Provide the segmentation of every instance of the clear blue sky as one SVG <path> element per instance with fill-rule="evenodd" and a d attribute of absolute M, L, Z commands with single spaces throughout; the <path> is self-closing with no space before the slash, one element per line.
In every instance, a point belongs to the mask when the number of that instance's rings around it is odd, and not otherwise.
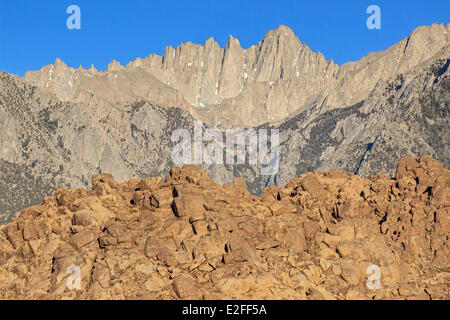
<path fill-rule="evenodd" d="M 271 1 L 267 0 L 244 1 L 230 0 L 189 1 L 159 0 L 69 0 L 0 0 L 0 70 L 23 76 L 26 70 L 35 70 L 54 62 L 58 56 L 70 66 L 77 67 L 81 65 L 86 68 L 93 64 L 102 71 L 112 59 L 116 59 L 124 65 L 137 57 L 145 57 L 152 53 L 162 55 L 166 46 L 171 45 L 175 47 L 183 42 L 203 43 L 212 35 L 223 48 L 230 33 L 238 38 L 245 49 L 261 40 L 266 32 L 283 24 L 292 28 L 296 35 L 313 50 L 322 52 L 327 59 L 332 59 L 338 64 L 359 59 L 372 51 L 383 50 L 409 35 L 415 27 L 426 24 L 450 22 L 450 1 L 444 0 L 385 0 L 381 1 L 349 0 L 345 1 L 329 0 L 290 1 L 286 0 Z M 366 26 L 367 14 L 366 9 L 371 3 L 381 7 L 381 30 L 369 30 Z M 70 30 L 66 28 L 67 6 L 75 4 L 81 8 L 81 30 Z"/>

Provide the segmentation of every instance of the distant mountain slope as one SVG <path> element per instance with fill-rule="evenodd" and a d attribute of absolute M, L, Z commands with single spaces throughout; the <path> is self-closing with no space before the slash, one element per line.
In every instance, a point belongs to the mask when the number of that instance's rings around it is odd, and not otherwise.
<path fill-rule="evenodd" d="M 28 85 L 19 78 L 0 72 L 0 158 L 1 162 L 0 169 L 0 213 L 10 215 L 23 207 L 40 201 L 43 195 L 51 195 L 56 188 L 88 186 L 91 174 L 101 172 L 115 172 L 121 180 L 148 175 L 157 175 L 166 171 L 170 165 L 170 153 L 171 147 L 170 132 L 179 127 L 192 128 L 192 119 L 189 113 L 178 108 L 170 107 L 159 107 L 143 101 L 138 101 L 126 105 L 92 108 L 86 105 L 54 100 L 37 88 Z"/>
<path fill-rule="evenodd" d="M 349 107 L 334 109 L 318 114 L 317 110 L 306 111 L 286 121 L 279 126 L 283 140 L 280 152 L 281 157 L 280 180 L 281 184 L 285 183 L 293 176 L 302 172 L 313 170 L 326 170 L 337 168 L 364 176 L 382 171 L 394 174 L 395 163 L 403 156 L 427 154 L 431 155 L 443 163 L 446 168 L 450 167 L 450 116 L 450 82 L 448 66 L 450 59 L 438 59 L 427 65 L 387 82 L 385 86 L 379 86 L 368 99 Z"/>

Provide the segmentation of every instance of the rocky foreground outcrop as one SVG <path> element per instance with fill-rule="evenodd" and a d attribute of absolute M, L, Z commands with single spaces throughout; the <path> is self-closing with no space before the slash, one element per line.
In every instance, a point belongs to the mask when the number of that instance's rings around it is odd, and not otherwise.
<path fill-rule="evenodd" d="M 42 204 L 25 209 L 10 223 L 0 227 L 0 298 L 7 299 L 333 299 L 450 299 L 450 281 L 450 172 L 437 161 L 427 156 L 417 158 L 405 157 L 398 164 L 395 180 L 384 174 L 366 178 L 336 170 L 303 174 L 292 180 L 283 188 L 271 186 L 259 197 L 249 194 L 243 179 L 237 177 L 232 184 L 218 185 L 201 170 L 193 166 L 171 169 L 164 182 L 160 177 L 118 183 L 108 173 L 92 177 L 92 189 L 59 189 L 55 196 L 45 198 Z M 76 284 L 76 269 L 80 271 L 79 289 Z"/>

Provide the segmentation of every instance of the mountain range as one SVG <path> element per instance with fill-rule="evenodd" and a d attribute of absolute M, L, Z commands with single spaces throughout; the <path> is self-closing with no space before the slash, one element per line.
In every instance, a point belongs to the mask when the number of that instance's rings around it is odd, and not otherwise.
<path fill-rule="evenodd" d="M 170 155 L 175 143 L 170 138 L 175 129 L 193 130 L 195 121 L 202 121 L 204 128 L 215 128 L 223 131 L 229 128 L 279 129 L 280 134 L 279 171 L 270 177 L 260 175 L 260 165 L 201 165 L 213 179 L 220 184 L 233 181 L 234 177 L 243 177 L 252 193 L 259 194 L 270 184 L 284 185 L 292 178 L 306 171 L 340 169 L 366 177 L 382 171 L 394 176 L 396 164 L 402 156 L 430 155 L 449 168 L 449 105 L 450 23 L 418 27 L 406 38 L 384 51 L 371 53 L 357 62 L 349 62 L 340 66 L 313 51 L 296 37 L 292 30 L 285 26 L 269 31 L 259 43 L 246 49 L 242 48 L 238 39 L 231 36 L 223 49 L 211 37 L 202 45 L 186 42 L 175 48 L 167 47 L 163 57 L 152 54 L 145 58 L 138 58 L 124 66 L 113 60 L 105 71 L 69 67 L 60 59 L 38 71 L 28 71 L 23 78 L 0 71 L 0 222 L 6 222 L 23 208 L 37 203 L 60 188 L 89 187 L 92 174 L 109 172 L 119 181 L 165 175 L 173 165 Z"/>

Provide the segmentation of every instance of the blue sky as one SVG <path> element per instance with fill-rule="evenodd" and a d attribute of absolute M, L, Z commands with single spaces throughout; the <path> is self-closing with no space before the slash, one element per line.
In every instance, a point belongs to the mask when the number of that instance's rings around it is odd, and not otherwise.
<path fill-rule="evenodd" d="M 124 64 L 138 57 L 147 57 L 151 52 L 162 55 L 166 46 L 171 45 L 175 47 L 181 43 L 189 41 L 203 44 L 211 35 L 223 48 L 230 34 L 239 39 L 242 46 L 246 48 L 260 41 L 266 32 L 283 24 L 292 28 L 296 35 L 313 50 L 322 52 L 327 59 L 332 59 L 338 64 L 358 60 L 372 51 L 383 50 L 409 35 L 413 29 L 420 25 L 450 22 L 450 1 L 442 0 L 414 1 L 394 0 L 374 1 L 357 0 L 338 1 L 334 0 L 298 1 L 281 0 L 275 1 L 259 0 L 255 1 L 219 0 L 202 1 L 146 0 L 110 1 L 96 0 L 0 0 L 0 70 L 23 76 L 26 70 L 36 70 L 55 61 L 57 56 L 74 68 L 80 65 L 86 68 L 93 64 L 102 71 L 114 58 Z M 365 26 L 368 15 L 365 10 L 371 3 L 381 7 L 381 30 L 370 30 Z M 66 12 L 67 7 L 74 4 L 81 8 L 81 30 L 69 30 L 66 26 L 66 21 L 69 16 Z"/>

